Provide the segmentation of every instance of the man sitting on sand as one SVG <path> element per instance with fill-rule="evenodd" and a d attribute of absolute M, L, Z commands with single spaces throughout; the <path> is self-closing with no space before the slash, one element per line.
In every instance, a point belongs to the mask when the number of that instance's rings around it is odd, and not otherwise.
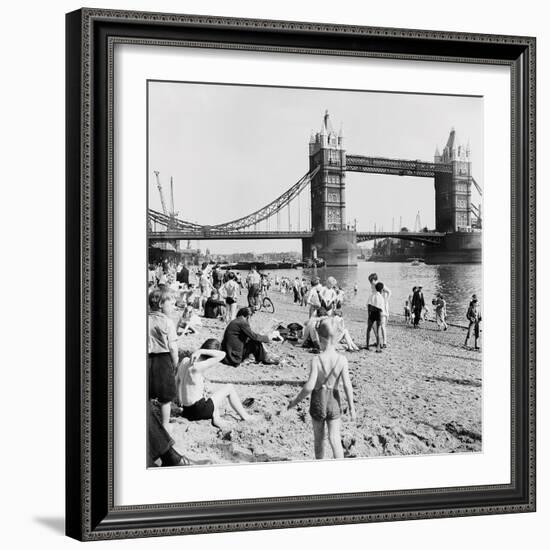
<path fill-rule="evenodd" d="M 254 332 L 251 327 L 249 321 L 252 312 L 250 308 L 244 307 L 237 312 L 237 317 L 226 326 L 221 346 L 222 350 L 226 353 L 223 363 L 229 365 L 237 367 L 251 354 L 254 356 L 256 362 L 270 365 L 279 363 L 278 359 L 267 352 L 264 346 L 279 335 L 274 331 L 265 335 Z"/>
<path fill-rule="evenodd" d="M 209 297 L 204 305 L 204 317 L 211 319 L 218 319 L 225 312 L 225 308 L 226 304 L 221 298 L 218 290 L 214 289 L 211 293 Z"/>
<path fill-rule="evenodd" d="M 193 353 L 191 357 L 185 358 L 179 363 L 176 379 L 178 397 L 183 408 L 182 416 L 191 421 L 206 420 L 211 420 L 212 425 L 221 429 L 225 427 L 220 418 L 220 410 L 226 399 L 235 412 L 246 422 L 254 418 L 246 412 L 233 385 L 227 384 L 213 393 L 210 397 L 206 398 L 204 392 L 204 372 L 219 363 L 225 356 L 225 352 L 220 351 L 220 342 L 214 339 L 208 339 L 199 350 Z"/>

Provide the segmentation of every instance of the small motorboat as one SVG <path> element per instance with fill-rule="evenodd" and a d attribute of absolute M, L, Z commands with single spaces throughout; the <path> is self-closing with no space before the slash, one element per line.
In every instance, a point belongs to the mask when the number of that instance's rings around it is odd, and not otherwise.
<path fill-rule="evenodd" d="M 425 265 L 424 259 L 420 258 L 409 258 L 410 264 L 412 266 L 418 266 Z"/>

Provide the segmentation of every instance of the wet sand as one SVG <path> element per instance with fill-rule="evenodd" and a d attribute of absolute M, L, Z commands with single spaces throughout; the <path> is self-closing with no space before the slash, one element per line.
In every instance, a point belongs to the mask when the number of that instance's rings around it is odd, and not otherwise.
<path fill-rule="evenodd" d="M 347 414 L 343 414 L 342 437 L 346 457 L 361 457 L 481 451 L 482 383 L 482 353 L 462 348 L 466 330 L 453 326 L 446 331 L 438 331 L 433 322 L 423 322 L 419 330 L 406 325 L 402 316 L 391 315 L 388 328 L 388 348 L 381 353 L 362 349 L 353 353 L 344 352 L 348 359 L 357 413 L 357 422 L 352 422 Z M 170 427 L 177 450 L 192 459 L 221 463 L 308 460 L 314 459 L 313 440 L 308 398 L 299 404 L 297 409 L 285 411 L 287 403 L 300 389 L 308 375 L 312 354 L 293 342 L 271 343 L 268 349 L 285 360 L 278 366 L 259 365 L 248 361 L 236 368 L 220 364 L 206 372 L 206 392 L 213 392 L 223 384 L 234 383 L 241 399 L 255 398 L 249 412 L 258 418 L 254 423 L 241 422 L 228 406 L 224 419 L 231 430 L 224 435 L 208 421 L 191 422 L 173 415 Z M 252 319 L 253 328 L 259 331 L 271 325 L 274 317 L 286 325 L 291 322 L 305 323 L 308 310 L 292 303 L 292 296 L 275 291 L 270 293 L 276 309 L 274 316 L 259 312 Z M 344 307 L 345 323 L 357 345 L 365 344 L 366 307 L 353 298 Z M 225 324 L 220 320 L 202 319 L 203 325 L 195 335 L 187 336 L 180 340 L 180 348 L 197 350 L 205 339 L 213 337 L 221 340 Z M 247 305 L 244 292 L 239 299 L 239 305 Z M 327 440 L 325 457 L 332 456 Z M 347 404 L 342 390 L 343 407 L 347 413 Z"/>

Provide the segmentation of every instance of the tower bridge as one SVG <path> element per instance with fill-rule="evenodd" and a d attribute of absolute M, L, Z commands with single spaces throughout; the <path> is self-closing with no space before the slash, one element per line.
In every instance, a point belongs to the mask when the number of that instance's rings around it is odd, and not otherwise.
<path fill-rule="evenodd" d="M 480 227 L 481 209 L 472 203 L 472 184 L 481 195 L 481 189 L 473 177 L 469 147 L 458 143 L 454 128 L 450 133 L 442 152 L 437 148 L 432 162 L 346 154 L 342 130 L 336 134 L 326 111 L 320 132 L 311 135 L 309 146 L 309 170 L 289 189 L 265 206 L 246 216 L 216 225 L 202 225 L 180 219 L 149 209 L 149 242 L 187 240 L 267 239 L 301 239 L 304 258 L 320 256 L 330 265 L 353 265 L 357 263 L 358 243 L 373 239 L 392 238 L 415 242 L 440 250 L 479 250 L 481 246 L 481 232 L 474 228 L 475 220 Z M 345 193 L 347 172 L 357 172 L 433 178 L 435 191 L 435 230 L 425 232 L 358 232 L 354 224 L 346 223 L 346 200 Z M 301 229 L 300 196 L 306 202 L 309 215 L 305 230 Z M 291 221 L 291 208 L 297 205 L 298 221 L 294 228 Z M 281 219 L 283 223 L 288 222 L 286 228 L 281 228 Z"/>

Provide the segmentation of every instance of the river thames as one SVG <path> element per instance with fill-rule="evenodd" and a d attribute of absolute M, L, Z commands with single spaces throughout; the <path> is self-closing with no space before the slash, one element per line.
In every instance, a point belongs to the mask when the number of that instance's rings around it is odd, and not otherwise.
<path fill-rule="evenodd" d="M 447 303 L 448 320 L 453 323 L 467 326 L 466 313 L 472 294 L 476 293 L 482 302 L 482 264 L 458 264 L 424 265 L 413 266 L 408 262 L 378 262 L 360 261 L 356 267 L 327 267 L 315 269 L 293 269 L 268 271 L 274 279 L 276 275 L 289 277 L 292 279 L 298 275 L 309 279 L 316 273 L 324 280 L 329 276 L 334 276 L 345 292 L 345 302 L 355 305 L 366 304 L 370 291 L 368 275 L 374 272 L 378 274 L 379 279 L 389 287 L 392 293 L 390 301 L 390 313 L 402 315 L 405 301 L 412 291 L 413 286 L 422 285 L 426 304 L 432 309 L 431 302 L 437 293 L 441 292 Z M 357 282 L 358 292 L 355 296 L 353 288 Z"/>

